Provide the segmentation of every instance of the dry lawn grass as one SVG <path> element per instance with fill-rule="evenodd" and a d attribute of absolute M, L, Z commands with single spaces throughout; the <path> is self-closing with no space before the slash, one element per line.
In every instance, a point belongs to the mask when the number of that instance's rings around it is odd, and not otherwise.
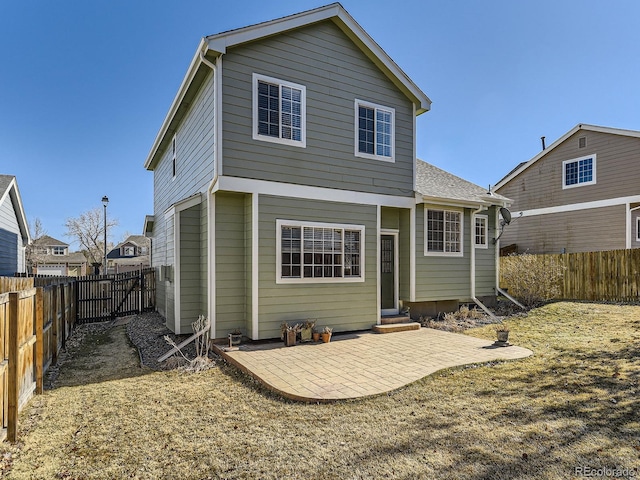
<path fill-rule="evenodd" d="M 533 349 L 536 355 L 524 360 L 461 367 L 437 373 L 389 395 L 331 404 L 300 404 L 280 399 L 226 365 L 196 374 L 129 369 L 137 354 L 129 348 L 127 357 L 122 350 L 106 364 L 124 362 L 122 379 L 89 369 L 79 376 L 72 365 L 62 369 L 59 387 L 33 399 L 21 417 L 18 446 L 0 445 L 0 455 L 14 455 L 10 478 L 67 478 L 72 479 L 151 478 L 325 478 L 348 479 L 381 478 L 495 479 L 528 478 L 543 479 L 574 478 L 574 467 L 637 469 L 640 465 L 640 432 L 638 391 L 640 376 L 640 307 L 556 302 L 531 312 L 527 317 L 506 321 L 511 329 L 511 342 Z M 493 326 L 468 331 L 471 335 L 494 339 Z M 113 330 L 113 344 L 123 341 L 117 328 Z M 101 344 L 99 356 L 109 356 L 107 343 Z"/>

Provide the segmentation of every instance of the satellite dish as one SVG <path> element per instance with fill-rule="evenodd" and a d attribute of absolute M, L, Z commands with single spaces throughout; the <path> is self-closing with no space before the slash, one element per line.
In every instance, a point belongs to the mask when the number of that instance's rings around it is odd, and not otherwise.
<path fill-rule="evenodd" d="M 505 207 L 501 207 L 500 209 L 500 213 L 503 219 L 505 224 L 510 224 L 511 220 L 511 215 L 510 211 L 506 208 Z"/>

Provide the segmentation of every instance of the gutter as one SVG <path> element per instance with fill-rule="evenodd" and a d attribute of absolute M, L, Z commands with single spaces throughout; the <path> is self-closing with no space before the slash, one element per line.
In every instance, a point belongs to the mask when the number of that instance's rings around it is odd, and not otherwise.
<path fill-rule="evenodd" d="M 470 260 L 471 263 L 470 268 L 470 293 L 471 298 L 477 305 L 481 307 L 483 311 L 489 315 L 493 320 L 497 317 L 478 299 L 477 299 L 475 290 L 476 286 L 475 275 L 476 277 L 475 252 L 474 232 L 475 226 L 475 216 L 486 208 L 481 204 L 471 215 L 471 227 L 470 229 L 472 232 L 470 236 L 471 249 Z"/>

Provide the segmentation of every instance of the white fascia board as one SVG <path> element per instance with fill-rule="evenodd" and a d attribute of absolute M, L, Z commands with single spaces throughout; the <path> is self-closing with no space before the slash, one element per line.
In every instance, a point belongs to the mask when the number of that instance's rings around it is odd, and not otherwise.
<path fill-rule="evenodd" d="M 209 49 L 220 54 L 226 53 L 227 48 L 250 42 L 330 19 L 380 68 L 398 84 L 402 86 L 405 92 L 417 106 L 416 113 L 418 115 L 431 109 L 431 101 L 424 93 L 351 16 L 339 3 L 334 3 L 327 6 L 262 23 L 210 36 L 205 38 L 207 45 Z"/>
<path fill-rule="evenodd" d="M 476 201 L 469 201 L 457 199 L 450 199 L 438 197 L 432 197 L 423 195 L 418 203 L 425 203 L 437 205 L 457 207 L 466 208 L 476 208 L 480 206 L 489 207 L 496 204 L 480 200 Z"/>
<path fill-rule="evenodd" d="M 521 173 L 557 147 L 574 134 L 581 130 L 618 135 L 640 138 L 640 131 L 629 130 L 583 124 L 578 124 L 573 128 L 549 146 L 508 176 L 503 179 L 493 187 L 499 189 L 516 177 Z"/>
<path fill-rule="evenodd" d="M 11 199 L 20 229 L 23 240 L 25 245 L 30 244 L 31 240 L 28 222 L 26 216 L 15 176 L 11 181 L 5 193 L 0 201 L 0 205 L 8 197 Z"/>
<path fill-rule="evenodd" d="M 376 205 L 401 208 L 412 208 L 415 204 L 415 198 L 386 195 L 310 186 L 226 176 L 219 176 L 217 182 L 213 188 L 212 193 L 219 191 L 224 191 L 246 193 L 253 193 L 290 198 L 298 198 L 311 200 L 368 205 Z"/>
<path fill-rule="evenodd" d="M 636 195 L 634 196 L 621 197 L 594 201 L 563 205 L 533 209 L 515 212 L 512 212 L 512 218 L 517 218 L 537 216 L 546 214 L 563 213 L 584 210 L 600 208 L 623 205 L 640 202 L 640 195 Z"/>
<path fill-rule="evenodd" d="M 144 168 L 148 170 L 153 170 L 152 161 L 166 133 L 171 122 L 176 114 L 195 75 L 201 62 L 200 57 L 200 53 L 205 51 L 206 42 L 202 38 L 175 97 L 156 137 L 150 151 L 144 164 Z"/>
<path fill-rule="evenodd" d="M 185 210 L 201 203 L 202 199 L 201 197 L 201 193 L 197 193 L 185 199 L 179 201 L 170 206 L 164 213 L 165 218 L 169 218 L 176 213 Z"/>

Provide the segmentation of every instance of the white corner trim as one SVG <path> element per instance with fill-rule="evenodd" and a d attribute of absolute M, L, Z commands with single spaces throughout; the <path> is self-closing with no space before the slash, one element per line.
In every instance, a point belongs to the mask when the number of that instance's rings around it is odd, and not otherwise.
<path fill-rule="evenodd" d="M 207 214 L 208 250 L 208 273 L 207 277 L 208 289 L 208 302 L 210 325 L 210 338 L 216 338 L 216 329 L 217 325 L 216 312 L 216 246 L 215 237 L 216 233 L 215 224 L 215 218 L 216 198 L 212 193 L 208 193 L 208 210 Z"/>
<path fill-rule="evenodd" d="M 180 211 L 176 211 L 174 217 L 174 242 L 173 259 L 174 263 L 173 265 L 174 273 L 173 271 L 174 305 L 174 331 L 177 335 L 182 334 L 181 327 L 180 317 L 181 307 L 180 274 Z"/>
<path fill-rule="evenodd" d="M 252 278 L 251 282 L 252 296 L 252 312 L 251 316 L 252 326 L 252 340 L 259 340 L 259 262 L 259 194 L 252 194 L 252 242 L 251 249 L 252 255 L 251 259 L 252 265 Z"/>
<path fill-rule="evenodd" d="M 295 184 L 226 176 L 219 176 L 213 191 L 224 191 L 244 193 L 253 193 L 288 198 L 298 198 L 311 200 L 368 205 L 375 205 L 402 208 L 410 208 L 415 206 L 415 196 L 403 197 L 343 190 L 323 187 L 317 187 Z"/>
<path fill-rule="evenodd" d="M 416 294 L 416 224 L 416 209 L 414 205 L 410 210 L 410 295 L 409 302 L 415 302 Z"/>
<path fill-rule="evenodd" d="M 377 204 L 376 213 L 376 267 L 376 289 L 377 315 L 376 324 L 381 324 L 381 317 L 382 313 L 381 304 L 381 275 L 380 271 L 381 251 L 380 241 L 381 229 L 381 206 Z"/>
<path fill-rule="evenodd" d="M 214 126 L 215 130 L 214 145 L 215 164 L 216 168 L 215 175 L 218 176 L 223 175 L 223 126 L 222 111 L 223 88 L 222 84 L 223 64 L 222 56 L 221 55 L 216 58 L 216 69 L 214 77 Z"/>

